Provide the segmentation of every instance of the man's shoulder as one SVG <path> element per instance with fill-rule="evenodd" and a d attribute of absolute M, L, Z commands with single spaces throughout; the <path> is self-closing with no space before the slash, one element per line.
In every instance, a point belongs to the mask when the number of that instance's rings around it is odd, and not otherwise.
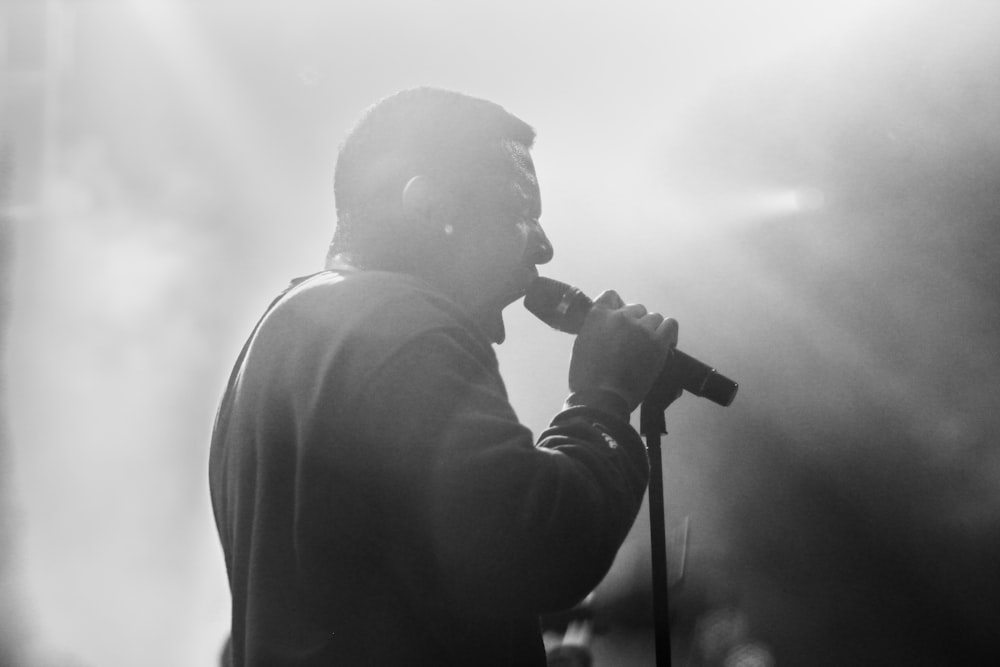
<path fill-rule="evenodd" d="M 293 285 L 273 309 L 271 325 L 295 330 L 294 337 L 315 335 L 330 336 L 370 337 L 383 343 L 404 341 L 433 330 L 445 330 L 478 338 L 476 326 L 454 302 L 422 280 L 406 274 L 380 271 L 339 272 L 327 271 L 306 278 Z"/>
<path fill-rule="evenodd" d="M 408 274 L 385 271 L 325 271 L 294 281 L 289 291 L 289 296 L 301 296 L 308 295 L 326 299 L 362 299 L 366 301 L 379 300 L 392 300 L 404 295 L 410 298 L 426 299 L 433 302 L 439 299 L 446 300 L 441 294 L 433 289 L 428 283 Z"/>

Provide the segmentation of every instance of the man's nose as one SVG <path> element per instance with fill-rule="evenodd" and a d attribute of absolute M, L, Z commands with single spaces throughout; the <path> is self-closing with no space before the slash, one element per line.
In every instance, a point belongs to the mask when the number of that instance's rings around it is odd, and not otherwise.
<path fill-rule="evenodd" d="M 552 245 L 539 222 L 536 220 L 531 223 L 528 250 L 528 256 L 532 264 L 539 265 L 547 263 L 552 260 L 554 252 Z"/>

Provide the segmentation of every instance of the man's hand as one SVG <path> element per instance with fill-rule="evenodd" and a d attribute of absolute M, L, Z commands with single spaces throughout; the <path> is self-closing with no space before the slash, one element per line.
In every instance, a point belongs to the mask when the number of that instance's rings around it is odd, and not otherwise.
<path fill-rule="evenodd" d="M 594 302 L 575 341 L 569 372 L 569 387 L 571 392 L 599 389 L 612 392 L 620 396 L 632 411 L 640 404 L 656 379 L 670 351 L 678 344 L 678 322 L 657 313 L 650 313 L 641 304 L 625 304 L 615 291 L 604 291 Z"/>

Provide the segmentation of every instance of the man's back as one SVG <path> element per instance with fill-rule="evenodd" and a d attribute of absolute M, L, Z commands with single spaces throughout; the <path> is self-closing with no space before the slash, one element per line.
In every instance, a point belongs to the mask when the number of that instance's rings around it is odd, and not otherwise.
<path fill-rule="evenodd" d="M 511 410 L 489 343 L 452 303 L 414 279 L 394 274 L 363 272 L 355 275 L 321 274 L 295 288 L 264 318 L 222 407 L 213 441 L 210 476 L 215 510 L 233 591 L 233 662 L 237 665 L 545 665 L 536 614 L 573 604 L 595 586 L 606 571 L 641 502 L 647 471 L 644 449 L 629 426 L 608 414 L 580 406 L 561 413 L 540 450 Z"/>
<path fill-rule="evenodd" d="M 395 274 L 365 273 L 345 276 L 329 273 L 313 277 L 289 292 L 265 318 L 249 346 L 237 382 L 225 399 L 213 441 L 211 471 L 213 499 L 233 590 L 233 653 L 235 665 L 392 664 L 465 664 L 473 651 L 475 664 L 541 664 L 535 619 L 528 609 L 512 614 L 508 605 L 455 590 L 460 573 L 443 570 L 443 553 L 461 525 L 446 525 L 429 514 L 449 491 L 434 468 L 440 466 L 448 431 L 470 426 L 443 423 L 432 413 L 458 415 L 467 420 L 511 421 L 492 349 L 453 305 L 415 280 Z M 462 363 L 463 369 L 443 368 L 456 390 L 424 392 L 430 403 L 403 403 L 377 393 L 407 362 L 415 346 Z M 475 560 L 489 560 L 491 553 L 479 553 Z M 470 598 L 456 604 L 455 596 Z"/>

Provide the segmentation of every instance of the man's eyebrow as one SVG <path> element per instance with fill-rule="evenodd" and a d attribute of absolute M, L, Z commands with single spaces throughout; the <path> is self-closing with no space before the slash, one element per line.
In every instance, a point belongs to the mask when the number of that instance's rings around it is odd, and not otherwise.
<path fill-rule="evenodd" d="M 541 199 L 532 192 L 529 192 L 522 184 L 515 181 L 513 185 L 514 192 L 522 199 L 519 203 L 521 210 L 521 214 L 537 221 L 541 216 Z"/>
<path fill-rule="evenodd" d="M 511 183 L 516 194 L 522 199 L 527 202 L 536 202 L 540 199 L 536 194 L 535 190 L 527 187 L 519 182 L 515 181 Z"/>
<path fill-rule="evenodd" d="M 534 166 L 531 158 L 530 151 L 524 144 L 510 139 L 504 139 L 500 141 L 504 151 L 515 166 L 518 175 L 523 176 L 533 184 L 537 184 L 537 178 L 534 172 Z"/>
<path fill-rule="evenodd" d="M 512 180 L 519 185 L 521 185 L 521 181 L 525 181 L 530 184 L 536 187 L 538 186 L 538 179 L 532 168 L 533 165 L 529 162 L 515 161 L 513 167 Z"/>

